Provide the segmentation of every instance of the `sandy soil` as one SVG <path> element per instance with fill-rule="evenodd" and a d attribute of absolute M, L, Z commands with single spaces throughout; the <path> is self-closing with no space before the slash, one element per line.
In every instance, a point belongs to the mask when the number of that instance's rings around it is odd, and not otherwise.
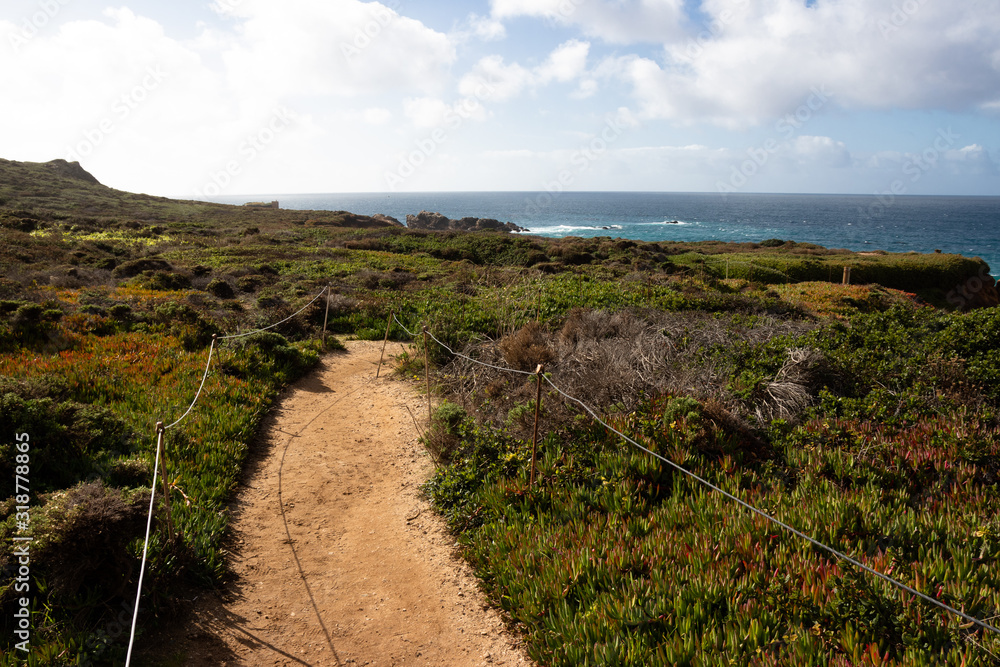
<path fill-rule="evenodd" d="M 347 342 L 348 352 L 327 355 L 320 369 L 288 391 L 266 428 L 266 441 L 234 503 L 231 567 L 235 580 L 220 594 L 204 594 L 194 602 L 189 622 L 153 643 L 152 650 L 162 656 L 184 653 L 188 665 L 441 665 L 531 665 L 525 653 L 481 595 L 468 567 L 454 555 L 454 540 L 417 490 L 434 468 L 417 438 L 416 419 L 426 423 L 426 403 L 406 384 L 375 374 L 381 343 Z"/>

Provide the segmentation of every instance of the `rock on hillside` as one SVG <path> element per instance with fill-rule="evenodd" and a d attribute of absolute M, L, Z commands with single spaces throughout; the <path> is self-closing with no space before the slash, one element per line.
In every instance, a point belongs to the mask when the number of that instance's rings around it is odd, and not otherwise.
<path fill-rule="evenodd" d="M 70 179 L 83 181 L 95 185 L 101 185 L 99 181 L 91 174 L 81 167 L 79 162 L 69 162 L 63 159 L 56 159 L 41 165 L 46 169 L 61 177 Z"/>
<path fill-rule="evenodd" d="M 382 214 L 376 214 L 371 217 L 372 219 L 392 226 L 399 227 L 404 227 L 403 223 L 391 216 L 386 215 Z"/>
<path fill-rule="evenodd" d="M 407 227 L 411 229 L 444 230 L 481 231 L 524 232 L 529 231 L 510 222 L 501 222 L 495 219 L 490 219 L 467 217 L 457 220 L 448 218 L 442 214 L 422 211 L 416 215 L 407 215 Z"/>

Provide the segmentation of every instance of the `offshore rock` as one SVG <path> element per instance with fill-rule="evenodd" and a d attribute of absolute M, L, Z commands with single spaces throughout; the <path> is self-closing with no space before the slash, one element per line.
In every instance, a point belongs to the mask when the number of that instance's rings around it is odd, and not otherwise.
<path fill-rule="evenodd" d="M 521 232 L 529 231 L 510 222 L 503 222 L 493 219 L 466 217 L 457 220 L 448 218 L 440 213 L 422 211 L 416 215 L 408 214 L 406 221 L 409 229 L 441 230 L 480 231 Z"/>

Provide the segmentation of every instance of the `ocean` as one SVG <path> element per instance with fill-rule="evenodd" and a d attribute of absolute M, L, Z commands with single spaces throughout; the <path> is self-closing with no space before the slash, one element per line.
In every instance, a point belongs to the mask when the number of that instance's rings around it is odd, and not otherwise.
<path fill-rule="evenodd" d="M 939 251 L 983 258 L 996 276 L 1000 271 L 1000 197 L 817 195 L 612 192 L 452 192 L 446 193 L 330 194 L 217 197 L 214 201 L 229 203 L 278 199 L 282 208 L 350 211 L 359 214 L 385 213 L 405 223 L 406 215 L 428 210 L 454 218 L 470 216 L 512 222 L 539 236 L 617 237 L 647 241 L 690 241 L 709 240 L 753 242 L 776 238 L 858 251 L 921 252 Z"/>

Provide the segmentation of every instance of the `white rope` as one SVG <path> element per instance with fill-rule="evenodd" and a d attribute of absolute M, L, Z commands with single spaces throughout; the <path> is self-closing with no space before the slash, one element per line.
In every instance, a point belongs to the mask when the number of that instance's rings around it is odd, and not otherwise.
<path fill-rule="evenodd" d="M 535 376 L 535 372 L 524 371 L 498 366 L 485 362 L 474 359 L 466 355 L 456 352 L 436 338 L 433 334 L 428 331 L 428 335 L 440 345 L 453 355 L 462 358 L 466 359 L 480 365 L 502 371 L 529 376 Z"/>
<path fill-rule="evenodd" d="M 752 269 L 756 269 L 780 275 L 792 281 L 792 277 L 786 273 L 774 268 L 750 262 L 735 261 L 725 260 L 726 266 L 732 265 L 739 266 L 748 266 Z M 721 266 L 724 260 L 715 258 L 706 260 L 706 263 L 715 262 L 714 266 Z"/>
<path fill-rule="evenodd" d="M 157 434 L 157 445 L 148 516 L 139 577 L 131 627 L 129 643 L 125 666 L 129 667 L 133 648 L 143 581 L 147 557 L 148 545 L 152 522 L 158 466 L 164 430 L 160 424 Z"/>
<path fill-rule="evenodd" d="M 411 331 L 404 325 L 400 321 L 393 313 L 393 318 L 396 322 L 405 332 L 411 336 L 411 338 L 415 338 L 417 334 Z"/>
<path fill-rule="evenodd" d="M 494 365 L 478 360 L 472 358 L 466 355 L 456 352 L 436 337 L 428 330 L 427 332 L 429 337 L 454 356 L 466 359 L 474 363 L 501 371 L 525 375 L 535 375 L 535 372 L 528 372 Z M 393 319 L 412 337 L 414 338 L 418 335 L 410 331 L 393 315 Z"/>
<path fill-rule="evenodd" d="M 641 450 L 668 464 L 677 470 L 791 533 L 851 564 L 882 579 L 888 583 L 919 597 L 947 611 L 1000 635 L 1000 630 L 984 621 L 971 616 L 892 578 L 817 540 L 757 508 L 736 496 L 724 490 L 667 458 L 650 450 L 605 422 L 586 404 L 564 392 L 547 377 L 543 376 L 548 384 L 567 399 L 579 404 L 597 421 L 606 428 Z"/>
<path fill-rule="evenodd" d="M 776 525 L 839 558 L 889 583 L 963 619 L 1000 635 L 1000 629 L 984 621 L 969 615 L 892 578 L 817 540 L 759 509 L 663 456 L 654 452 L 612 427 L 599 417 L 595 411 L 582 401 L 568 394 L 556 385 L 547 375 L 543 374 L 544 380 L 565 398 L 581 406 L 600 424 L 623 439 L 630 444 L 660 460 L 712 490 L 719 493 Z M 529 375 L 537 375 L 533 372 L 526 372 L 485 363 L 464 355 L 457 354 L 428 332 L 433 339 L 454 355 L 464 358 L 474 363 L 507 372 Z"/>
<path fill-rule="evenodd" d="M 130 638 L 126 660 L 126 667 L 129 667 L 132 653 L 148 550 L 149 539 L 153 515 L 156 484 L 160 454 L 163 444 L 163 433 L 181 422 L 192 412 L 201 394 L 210 371 L 215 346 L 217 339 L 230 339 L 246 337 L 275 327 L 295 317 L 326 293 L 328 287 L 325 288 L 311 301 L 299 311 L 282 321 L 265 328 L 241 334 L 219 337 L 214 335 L 210 346 L 208 358 L 200 385 L 192 402 L 182 416 L 168 426 L 158 425 L 156 454 L 151 491 L 151 495 L 138 584 L 131 628 Z"/>
<path fill-rule="evenodd" d="M 202 379 L 198 390 L 192 402 L 186 412 L 178 419 L 163 430 L 167 430 L 174 427 L 186 418 L 194 408 L 199 398 L 206 381 L 209 373 L 216 340 L 214 336 L 210 347 L 208 359 Z"/>
<path fill-rule="evenodd" d="M 218 337 L 223 340 L 242 338 L 272 329 L 292 319 L 303 312 L 323 295 L 328 289 L 328 287 L 324 287 L 318 295 L 297 312 L 281 321 L 264 328 L 254 330 L 249 332 Z"/>

